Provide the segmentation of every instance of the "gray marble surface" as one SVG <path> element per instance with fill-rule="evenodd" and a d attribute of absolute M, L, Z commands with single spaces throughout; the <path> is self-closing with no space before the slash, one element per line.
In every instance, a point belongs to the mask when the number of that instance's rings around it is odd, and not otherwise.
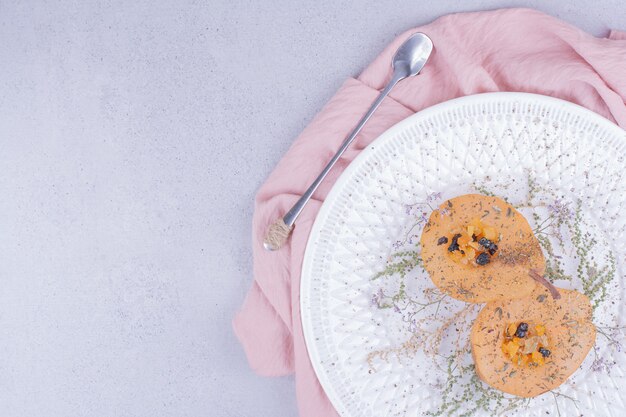
<path fill-rule="evenodd" d="M 346 77 L 356 75 L 397 33 L 451 12 L 522 6 L 542 9 L 597 35 L 605 35 L 610 27 L 626 29 L 626 7 L 623 0 L 483 1 L 319 1 L 315 2 L 145 1 L 0 1 L 0 415 L 8 417 L 94 417 L 227 416 L 276 417 L 297 415 L 293 378 L 258 378 L 248 367 L 243 352 L 232 333 L 230 321 L 251 283 L 250 223 L 254 193 L 292 141 Z"/>

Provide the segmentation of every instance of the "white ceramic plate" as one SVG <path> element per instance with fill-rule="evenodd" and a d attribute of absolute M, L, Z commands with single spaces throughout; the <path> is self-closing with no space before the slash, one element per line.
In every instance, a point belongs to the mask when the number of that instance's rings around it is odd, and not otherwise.
<path fill-rule="evenodd" d="M 307 246 L 301 281 L 301 312 L 307 346 L 318 379 L 341 416 L 498 415 L 561 415 L 626 416 L 626 367 L 624 319 L 626 243 L 626 132 L 603 118 L 571 103 L 543 96 L 519 93 L 493 93 L 460 98 L 427 109 L 392 127 L 360 154 L 336 183 L 318 215 Z M 470 192 L 495 193 L 519 207 L 539 234 L 551 269 L 549 275 L 556 285 L 588 293 L 594 305 L 594 322 L 599 330 L 595 346 L 577 372 L 557 389 L 527 401 L 489 388 L 476 377 L 468 347 L 468 330 L 480 307 L 441 297 L 420 266 L 418 242 L 424 219 L 444 199 Z"/>

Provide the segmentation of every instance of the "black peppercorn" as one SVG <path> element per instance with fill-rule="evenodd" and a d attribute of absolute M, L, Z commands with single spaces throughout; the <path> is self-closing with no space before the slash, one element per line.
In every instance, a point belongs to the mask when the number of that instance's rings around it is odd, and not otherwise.
<path fill-rule="evenodd" d="M 476 259 L 476 263 L 479 265 L 485 265 L 489 263 L 490 262 L 490 258 L 489 254 L 485 253 L 481 253 Z"/>
<path fill-rule="evenodd" d="M 484 237 L 477 242 L 480 244 L 480 245 L 486 248 L 489 248 L 491 243 L 492 243 L 490 240 Z"/>
<path fill-rule="evenodd" d="M 516 330 L 515 335 L 516 337 L 523 338 L 525 337 L 528 330 L 528 324 L 523 322 L 519 324 Z"/>
<path fill-rule="evenodd" d="M 538 349 L 539 353 L 545 358 L 550 356 L 551 355 L 551 351 L 545 348 L 542 347 Z"/>
<path fill-rule="evenodd" d="M 448 246 L 448 251 L 451 252 L 461 249 L 460 248 L 458 243 L 458 239 L 463 235 L 459 234 L 455 234 L 452 239 L 452 241 L 449 247 Z"/>
<path fill-rule="evenodd" d="M 482 246 L 488 250 L 489 254 L 493 255 L 498 250 L 498 246 L 492 241 L 488 239 L 483 237 L 477 242 Z"/>

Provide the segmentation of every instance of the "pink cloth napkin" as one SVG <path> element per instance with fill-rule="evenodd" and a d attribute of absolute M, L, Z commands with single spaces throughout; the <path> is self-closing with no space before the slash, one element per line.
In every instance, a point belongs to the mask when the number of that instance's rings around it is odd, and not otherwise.
<path fill-rule="evenodd" d="M 506 9 L 486 12 L 454 14 L 443 17 L 428 25 L 409 30 L 396 39 L 355 79 L 349 78 L 296 140 L 257 194 L 253 224 L 254 281 L 245 301 L 233 322 L 235 332 L 244 347 L 251 367 L 261 375 L 276 376 L 294 373 L 300 414 L 304 417 L 337 416 L 317 379 L 309 359 L 303 336 L 299 307 L 299 283 L 303 256 L 310 229 L 320 206 L 337 178 L 358 153 L 388 128 L 417 111 L 452 98 L 478 93 L 501 91 L 523 91 L 561 98 L 586 107 L 626 128 L 626 33 L 612 31 L 607 39 L 597 38 L 550 16 L 529 9 Z M 329 175 L 299 218 L 288 245 L 277 252 L 264 252 L 262 240 L 268 225 L 288 210 L 318 174 L 391 76 L 390 64 L 393 53 L 408 36 L 417 31 L 425 32 L 434 41 L 434 52 L 420 76 L 405 80 L 398 84 Z"/>

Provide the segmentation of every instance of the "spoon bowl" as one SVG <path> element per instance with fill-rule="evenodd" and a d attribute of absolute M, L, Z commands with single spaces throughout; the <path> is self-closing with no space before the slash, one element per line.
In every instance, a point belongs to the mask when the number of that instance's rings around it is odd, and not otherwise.
<path fill-rule="evenodd" d="M 396 52 L 393 58 L 392 63 L 394 73 L 402 79 L 408 77 L 417 75 L 425 65 L 431 54 L 433 49 L 433 45 L 432 41 L 427 35 L 418 32 L 410 36 L 400 47 Z"/>

